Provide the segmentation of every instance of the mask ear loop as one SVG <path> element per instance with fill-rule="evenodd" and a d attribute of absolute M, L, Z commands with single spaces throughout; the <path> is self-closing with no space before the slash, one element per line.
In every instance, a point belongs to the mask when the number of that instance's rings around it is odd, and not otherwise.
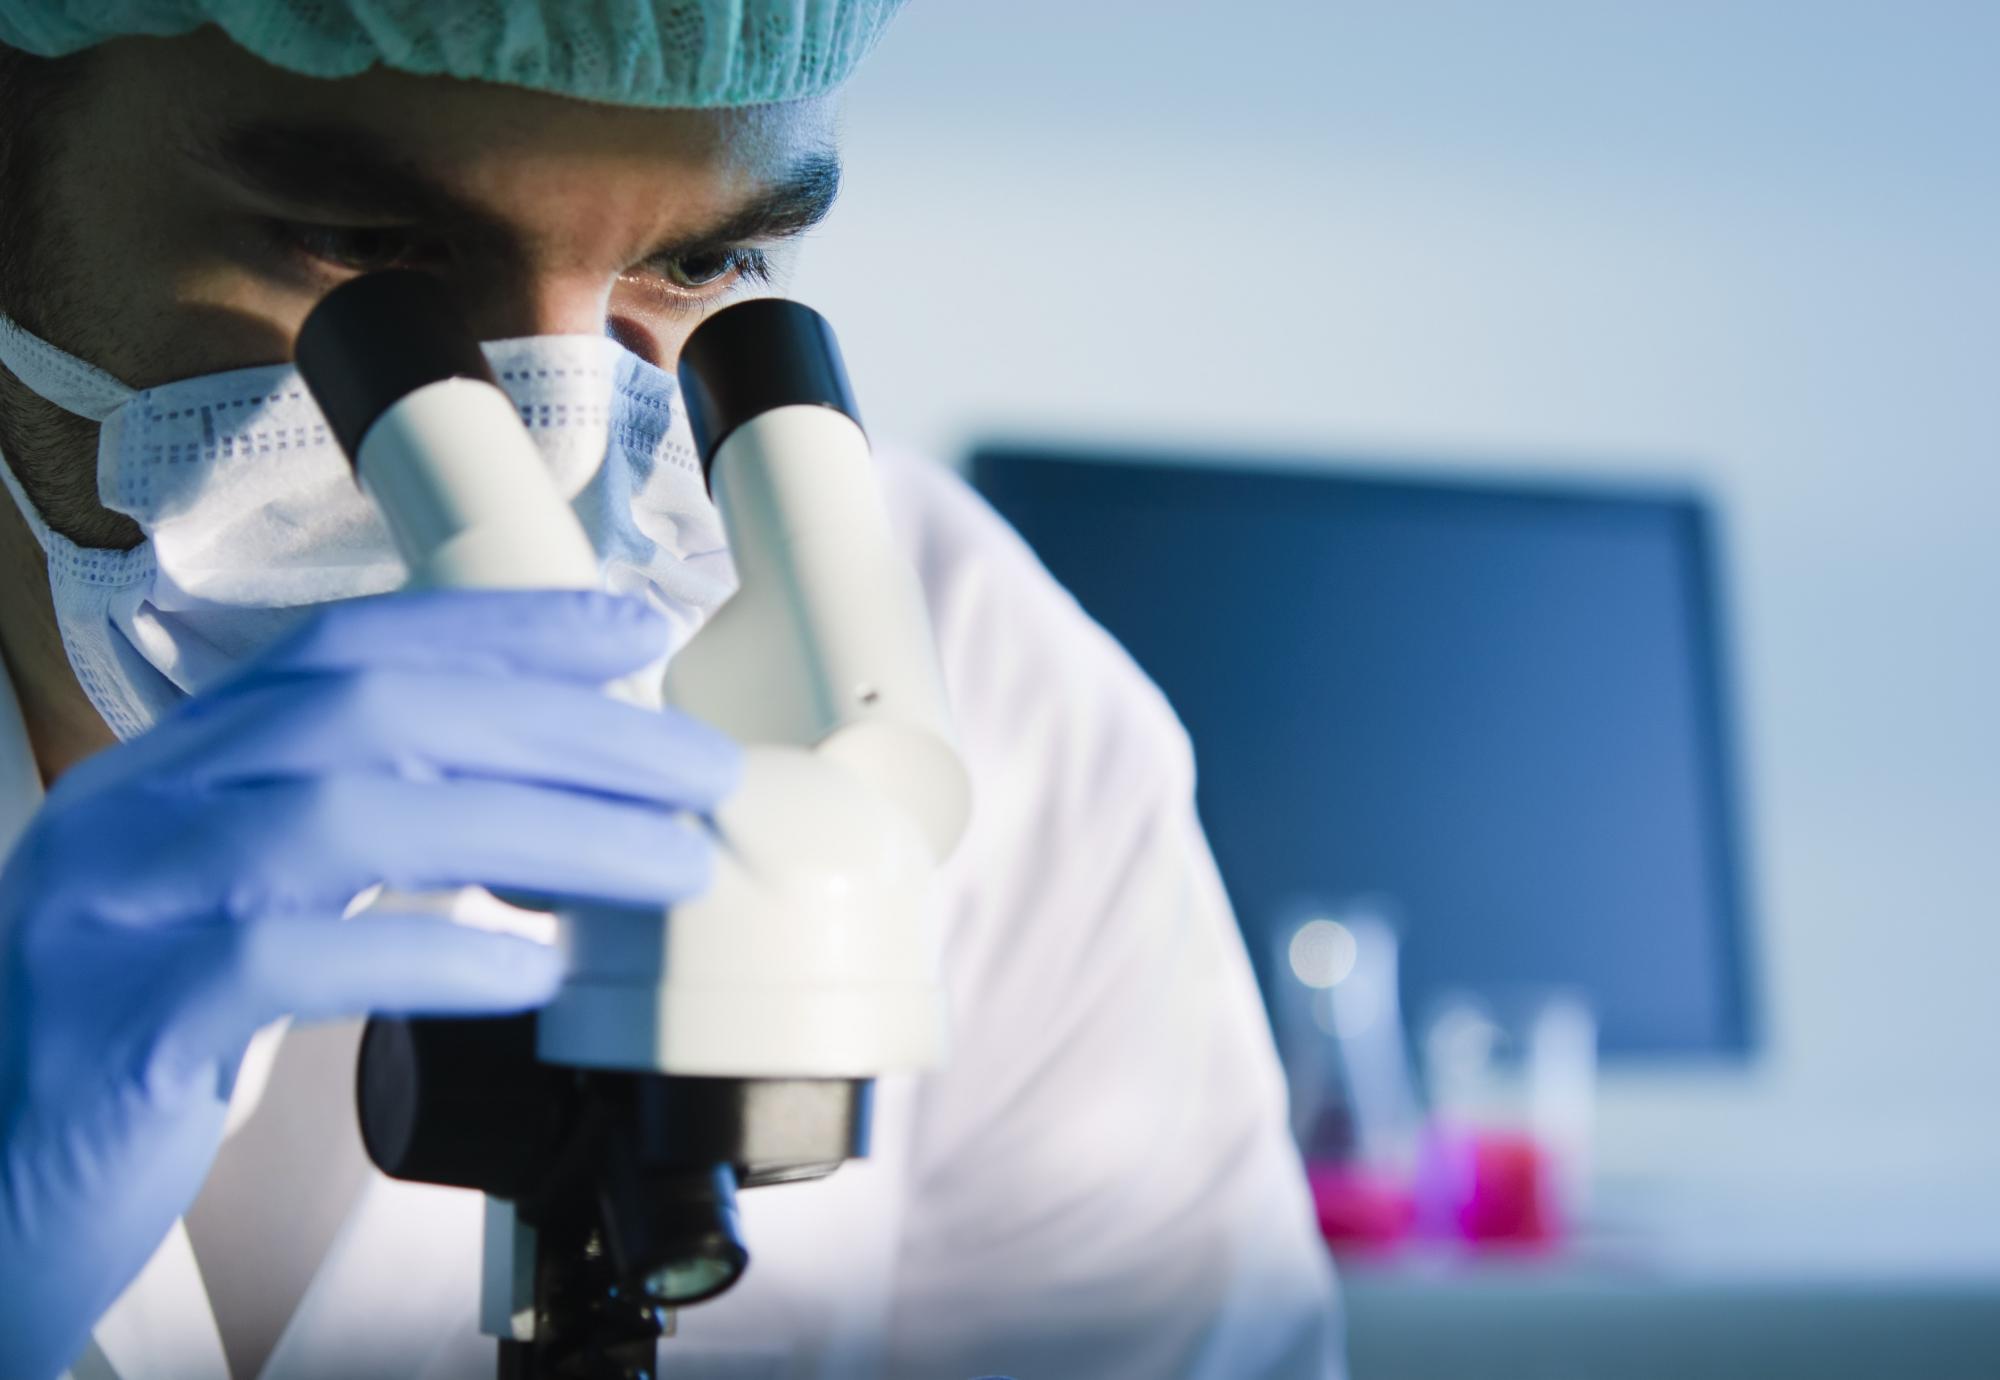
<path fill-rule="evenodd" d="M 0 361 L 28 388 L 47 401 L 75 415 L 100 423 L 132 398 L 137 391 L 100 368 L 74 356 L 30 332 L 6 316 L 0 314 Z"/>

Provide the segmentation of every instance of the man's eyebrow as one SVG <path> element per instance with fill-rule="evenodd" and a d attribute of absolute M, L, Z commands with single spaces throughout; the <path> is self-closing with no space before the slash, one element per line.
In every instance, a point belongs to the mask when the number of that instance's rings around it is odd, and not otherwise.
<path fill-rule="evenodd" d="M 823 221 L 834 205 L 841 184 L 841 163 L 831 151 L 820 151 L 802 157 L 774 184 L 712 224 L 657 247 L 648 258 L 665 259 L 763 241 L 781 240 L 799 235 Z"/>
<path fill-rule="evenodd" d="M 320 125 L 259 122 L 236 125 L 188 146 L 189 156 L 204 166 L 275 200 L 324 213 L 493 227 L 494 215 L 430 178 L 369 131 Z M 798 235 L 822 221 L 831 210 L 841 185 L 841 163 L 832 150 L 817 150 L 798 159 L 777 181 L 711 224 L 691 230 L 654 249 L 647 257 L 659 259 Z"/>

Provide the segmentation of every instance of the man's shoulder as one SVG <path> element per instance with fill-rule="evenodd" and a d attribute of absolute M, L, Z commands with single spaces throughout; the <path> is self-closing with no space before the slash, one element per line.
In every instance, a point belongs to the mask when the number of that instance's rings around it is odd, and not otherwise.
<path fill-rule="evenodd" d="M 949 466 L 906 453 L 886 451 L 879 462 L 893 526 L 922 579 L 945 674 L 968 750 L 990 748 L 1017 754 L 1034 746 L 1046 752 L 1135 753 L 1155 758 L 1153 765 L 1192 775 L 1185 733 L 1164 697 L 1120 645 L 1059 585 L 1024 540 Z"/>

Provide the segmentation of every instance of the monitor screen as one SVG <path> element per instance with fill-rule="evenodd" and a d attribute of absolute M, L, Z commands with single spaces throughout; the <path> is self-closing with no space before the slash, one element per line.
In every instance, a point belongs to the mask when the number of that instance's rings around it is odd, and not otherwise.
<path fill-rule="evenodd" d="M 1296 919 L 1301 903 L 1384 897 L 1401 928 L 1404 1012 L 1413 1021 L 1443 992 L 1568 988 L 1590 998 L 1606 1055 L 1738 1053 L 1750 1045 L 1749 996 L 1711 515 L 1696 496 L 1548 484 L 1409 479 L 1336 469 L 1152 462 L 985 449 L 972 462 L 973 481 L 1087 610 L 1117 637 L 1170 698 L 1196 745 L 1199 809 L 1254 957 L 1264 959 L 1275 927 Z"/>

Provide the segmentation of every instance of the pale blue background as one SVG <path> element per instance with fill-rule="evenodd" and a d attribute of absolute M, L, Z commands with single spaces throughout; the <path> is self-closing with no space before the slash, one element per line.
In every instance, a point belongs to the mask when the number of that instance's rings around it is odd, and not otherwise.
<path fill-rule="evenodd" d="M 2000 733 L 2000 151 L 2000 4 L 1475 2 L 1167 3 L 1162 0 L 923 0 L 901 20 L 852 93 L 847 198 L 807 254 L 796 291 L 839 325 L 872 429 L 951 457 L 986 434 L 1449 461 L 1462 465 L 1699 479 L 1723 502 L 1730 541 L 1767 1051 L 1748 1071 L 1692 1065 L 1607 1081 L 1600 1151 L 1607 1183 L 1638 1185 L 1714 1268 L 1920 1278 L 1992 1276 L 2000 1259 Z"/>

